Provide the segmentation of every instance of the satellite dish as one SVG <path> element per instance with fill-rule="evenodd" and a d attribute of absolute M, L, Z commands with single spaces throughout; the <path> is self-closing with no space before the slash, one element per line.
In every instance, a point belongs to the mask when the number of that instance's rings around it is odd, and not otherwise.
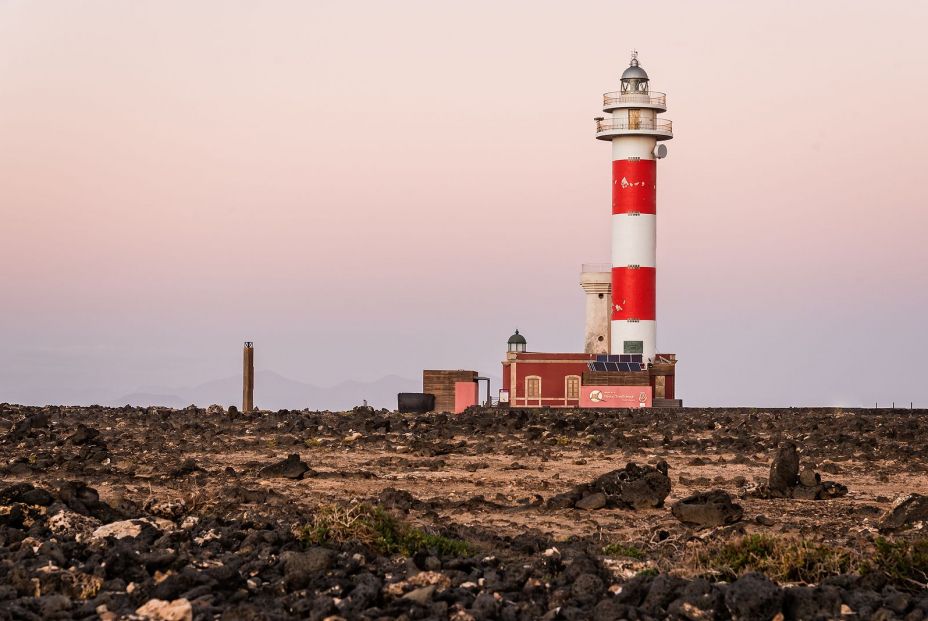
<path fill-rule="evenodd" d="M 662 159 L 667 156 L 668 151 L 666 145 L 660 144 L 655 148 L 654 154 L 657 159 Z"/>

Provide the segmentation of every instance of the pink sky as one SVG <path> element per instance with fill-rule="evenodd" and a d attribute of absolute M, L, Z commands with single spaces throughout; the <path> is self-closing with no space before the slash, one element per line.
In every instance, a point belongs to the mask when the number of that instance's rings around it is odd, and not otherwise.
<path fill-rule="evenodd" d="M 923 169 L 928 159 L 928 48 L 926 3 L 498 2 L 34 2 L 0 0 L 0 334 L 6 354 L 0 365 L 0 401 L 104 401 L 148 385 L 187 385 L 239 373 L 241 341 L 256 341 L 258 366 L 318 385 L 395 374 L 416 378 L 422 368 L 471 368 L 497 376 L 507 336 L 518 326 L 536 351 L 573 351 L 582 346 L 583 297 L 577 281 L 580 264 L 609 259 L 610 147 L 593 139 L 593 121 L 635 47 L 655 89 L 666 92 L 676 135 L 659 170 L 658 343 L 681 357 L 679 391 L 687 404 L 928 404 L 926 307 L 928 303 L 928 196 Z"/>

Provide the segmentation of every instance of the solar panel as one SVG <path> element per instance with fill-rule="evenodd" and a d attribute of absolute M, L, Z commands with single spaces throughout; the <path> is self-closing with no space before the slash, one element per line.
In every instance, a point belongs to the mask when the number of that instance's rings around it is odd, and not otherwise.
<path fill-rule="evenodd" d="M 608 366 L 607 368 L 608 363 L 604 362 L 598 362 L 594 364 L 596 364 L 596 368 L 595 370 L 600 372 L 604 372 L 608 371 Z"/>
<path fill-rule="evenodd" d="M 619 371 L 619 364 L 620 363 L 612 362 L 608 364 L 609 368 L 610 371 L 615 372 Z"/>
<path fill-rule="evenodd" d="M 632 354 L 631 353 L 629 362 L 635 362 L 642 363 L 643 361 L 643 355 L 641 354 Z"/>
<path fill-rule="evenodd" d="M 621 354 L 620 357 L 620 362 L 632 362 L 630 355 L 625 354 Z"/>
<path fill-rule="evenodd" d="M 596 355 L 596 361 L 599 362 L 605 362 L 608 360 L 609 356 L 607 355 Z"/>

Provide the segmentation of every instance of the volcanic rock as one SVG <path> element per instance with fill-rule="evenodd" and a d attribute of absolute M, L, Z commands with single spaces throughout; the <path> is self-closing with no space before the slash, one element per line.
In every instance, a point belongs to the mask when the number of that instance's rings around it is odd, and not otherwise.
<path fill-rule="evenodd" d="M 848 489 L 846 486 L 840 483 L 832 481 L 824 481 L 820 484 L 817 499 L 826 499 L 835 498 L 847 495 Z"/>
<path fill-rule="evenodd" d="M 193 612 L 191 604 L 187 599 L 177 599 L 170 602 L 158 599 L 151 599 L 135 611 L 137 615 L 141 616 L 144 619 L 149 619 L 153 621 L 192 621 L 193 617 Z"/>
<path fill-rule="evenodd" d="M 605 494 L 597 491 L 596 493 L 590 494 L 577 501 L 574 506 L 579 509 L 593 510 L 602 508 L 606 506 L 607 500 Z"/>
<path fill-rule="evenodd" d="M 72 443 L 76 445 L 82 445 L 97 438 L 101 433 L 96 429 L 88 426 L 82 423 L 79 423 L 75 432 L 69 438 Z"/>
<path fill-rule="evenodd" d="M 698 493 L 675 502 L 671 508 L 672 514 L 683 523 L 704 528 L 729 524 L 739 521 L 743 515 L 743 510 L 741 506 L 733 503 L 730 495 L 725 491 L 717 489 L 707 492 Z"/>
<path fill-rule="evenodd" d="M 763 619 L 767 620 L 771 619 L 781 611 L 784 597 L 783 590 L 760 573 L 749 573 L 732 583 L 726 590 L 724 599 L 734 621 L 750 621 Z"/>
<path fill-rule="evenodd" d="M 48 413 L 40 412 L 28 416 L 18 422 L 8 434 L 6 437 L 15 442 L 19 442 L 28 436 L 33 429 L 43 428 L 47 428 L 49 424 L 49 418 Z"/>
<path fill-rule="evenodd" d="M 436 585 L 430 585 L 415 589 L 403 595 L 402 599 L 411 601 L 422 606 L 426 606 L 432 601 L 432 596 L 436 590 Z"/>
<path fill-rule="evenodd" d="M 928 522 L 928 497 L 917 493 L 912 493 L 898 498 L 880 520 L 878 528 L 882 531 L 900 530 L 912 527 L 919 522 Z"/>
<path fill-rule="evenodd" d="M 287 587 L 293 590 L 303 588 L 309 585 L 313 578 L 329 569 L 335 561 L 335 553 L 331 550 L 320 547 L 313 547 L 305 552 L 286 552 L 281 555 L 281 560 L 283 567 L 284 579 Z"/>
<path fill-rule="evenodd" d="M 50 493 L 45 490 L 36 488 L 32 485 L 28 483 L 17 483 L 0 491 L 0 504 L 7 504 L 17 502 L 29 505 L 40 506 L 50 506 L 55 499 Z"/>
<path fill-rule="evenodd" d="M 799 483 L 804 486 L 809 487 L 814 487 L 820 484 L 822 478 L 810 467 L 807 466 L 801 470 L 799 477 Z"/>
<path fill-rule="evenodd" d="M 799 476 L 799 457 L 797 447 L 794 442 L 784 442 L 779 447 L 770 468 L 770 472 L 768 480 L 768 487 L 772 496 L 789 497 L 791 489 L 796 486 Z"/>
<path fill-rule="evenodd" d="M 285 460 L 262 468 L 259 473 L 261 476 L 270 477 L 294 479 L 299 479 L 303 478 L 304 474 L 310 470 L 309 466 L 301 460 L 299 454 L 289 454 Z"/>
<path fill-rule="evenodd" d="M 79 541 L 86 540 L 100 526 L 100 522 L 94 518 L 71 511 L 67 510 L 61 510 L 49 518 L 47 522 L 47 526 L 51 532 L 57 535 L 71 537 Z"/>
<path fill-rule="evenodd" d="M 615 470 L 599 477 L 591 485 L 592 491 L 601 492 L 606 496 L 607 506 L 629 507 L 634 509 L 661 507 L 665 499 L 671 490 L 671 482 L 667 474 L 668 468 L 666 462 L 661 461 L 656 467 L 648 466 L 639 466 L 634 463 L 628 463 L 624 469 Z"/>
<path fill-rule="evenodd" d="M 174 526 L 169 521 L 162 519 L 161 520 L 146 518 L 123 520 L 106 524 L 94 530 L 91 534 L 91 539 L 101 540 L 110 537 L 117 539 L 121 539 L 131 537 L 138 537 L 146 529 L 152 529 L 159 534 L 166 527 Z"/>

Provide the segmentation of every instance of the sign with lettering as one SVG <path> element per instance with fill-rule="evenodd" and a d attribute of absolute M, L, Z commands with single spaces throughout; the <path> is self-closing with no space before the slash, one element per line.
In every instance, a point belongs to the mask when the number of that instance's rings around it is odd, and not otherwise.
<path fill-rule="evenodd" d="M 580 395 L 580 406 L 587 408 L 627 408 L 652 407 L 652 388 L 648 386 L 581 386 Z"/>

